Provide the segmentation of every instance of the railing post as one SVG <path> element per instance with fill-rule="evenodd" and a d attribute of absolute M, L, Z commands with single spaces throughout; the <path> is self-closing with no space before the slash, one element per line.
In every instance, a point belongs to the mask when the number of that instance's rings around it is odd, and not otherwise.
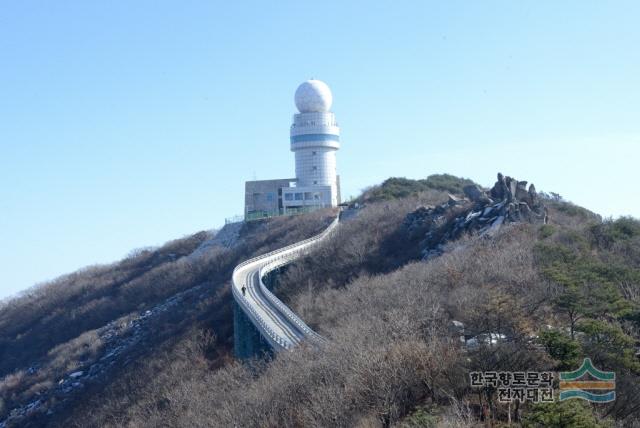
<path fill-rule="evenodd" d="M 279 309 L 281 314 L 294 324 L 298 326 L 306 337 L 323 341 L 324 338 L 312 330 L 263 284 L 262 276 L 300 257 L 310 253 L 310 248 L 318 243 L 330 234 L 339 221 L 339 215 L 323 232 L 316 236 L 254 258 L 242 262 L 234 269 L 232 279 L 232 294 L 242 310 L 248 314 L 249 318 L 276 350 L 278 345 L 285 349 L 289 349 L 293 344 L 275 332 L 252 306 L 246 296 L 239 296 L 238 285 L 235 281 L 236 272 L 244 267 L 264 259 L 272 258 L 273 260 L 266 262 L 258 267 L 258 285 L 271 305 Z"/>

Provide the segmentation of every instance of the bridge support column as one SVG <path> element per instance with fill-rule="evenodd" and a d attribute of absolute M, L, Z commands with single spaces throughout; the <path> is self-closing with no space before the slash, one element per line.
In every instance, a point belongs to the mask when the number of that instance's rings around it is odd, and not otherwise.
<path fill-rule="evenodd" d="M 243 360 L 249 359 L 255 357 L 260 357 L 267 353 L 272 352 L 268 343 L 262 336 L 236 302 L 234 300 L 234 353 L 237 358 Z"/>

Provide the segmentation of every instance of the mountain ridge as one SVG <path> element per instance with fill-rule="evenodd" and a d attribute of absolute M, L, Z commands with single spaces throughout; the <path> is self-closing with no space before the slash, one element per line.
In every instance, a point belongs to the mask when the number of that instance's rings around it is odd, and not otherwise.
<path fill-rule="evenodd" d="M 74 386 L 92 371 L 83 365 L 109 354 L 131 335 L 107 343 L 71 343 L 59 348 L 58 364 L 47 377 L 27 363 L 0 380 L 1 414 L 9 414 L 22 401 L 21 425 L 90 426 L 152 425 L 163 422 L 172 426 L 222 426 L 235 423 L 245 426 L 322 425 L 329 423 L 393 425 L 424 414 L 441 422 L 454 421 L 466 396 L 464 384 L 427 383 L 428 389 L 408 381 L 426 376 L 420 359 L 431 361 L 435 352 L 451 356 L 451 362 L 459 361 L 459 345 L 453 345 L 449 322 L 462 320 L 469 338 L 488 333 L 494 320 L 465 315 L 457 302 L 475 301 L 480 307 L 497 308 L 504 335 L 515 342 L 500 344 L 533 367 L 552 367 L 558 355 L 550 349 L 551 338 L 539 339 L 546 350 L 537 362 L 523 357 L 530 345 L 527 335 L 546 337 L 537 330 L 546 322 L 564 326 L 561 308 L 551 304 L 539 308 L 522 301 L 523 293 L 539 303 L 549 299 L 541 285 L 550 281 L 556 294 L 568 286 L 554 279 L 567 266 L 549 266 L 538 255 L 561 248 L 581 254 L 586 244 L 597 257 L 580 263 L 595 276 L 602 256 L 621 265 L 618 274 L 634 279 L 640 264 L 637 221 L 633 219 L 604 220 L 557 198 L 544 199 L 549 211 L 549 225 L 517 224 L 504 227 L 491 241 L 468 234 L 443 245 L 442 256 L 427 262 L 420 260 L 423 249 L 407 236 L 406 221 L 417 206 L 447 204 L 449 189 L 433 188 L 407 180 L 392 180 L 367 193 L 379 199 L 359 197 L 360 213 L 341 228 L 331 242 L 283 271 L 277 278 L 274 292 L 311 326 L 333 342 L 323 357 L 306 348 L 273 360 L 258 360 L 248 366 L 234 362 L 231 356 L 230 298 L 225 275 L 241 260 L 321 231 L 328 217 L 321 213 L 249 223 L 223 241 L 229 245 L 213 245 L 205 234 L 152 253 L 137 254 L 129 266 L 161 259 L 166 261 L 142 276 L 168 289 L 150 287 L 138 280 L 143 296 L 123 320 L 142 333 L 140 338 L 148 352 L 137 356 L 122 349 L 111 380 L 88 387 L 65 408 L 51 407 L 37 388 L 58 390 Z M 383 396 L 365 394 L 361 388 L 373 380 L 349 370 L 353 367 L 376 367 L 378 352 L 395 362 L 389 366 L 409 370 L 395 391 L 400 394 L 390 407 L 381 407 Z M 625 293 L 613 275 L 610 289 L 621 295 L 631 309 L 626 314 L 612 312 L 608 322 L 589 314 L 601 328 L 620 325 L 622 344 L 634 337 L 634 282 Z M 294 408 L 285 389 L 297 388 L 296 375 L 309 380 L 303 396 L 319 398 L 337 419 L 321 419 L 304 398 Z M 346 383 L 352 392 L 337 394 L 342 400 L 368 403 L 363 407 L 354 404 L 341 407 L 326 395 L 336 385 Z M 610 411 L 620 421 L 634 416 L 629 402 Z M 386 331 L 401 342 L 353 336 L 353 331 L 368 332 L 364 337 Z M 313 380 L 324 364 L 332 380 L 326 385 Z M 294 376 L 277 387 L 273 382 L 278 368 Z M 630 378 L 638 378 L 632 358 L 620 363 Z M 439 365 L 443 373 L 459 376 L 462 367 Z M 200 391 L 189 400 L 175 392 L 185 388 Z M 252 397 L 260 402 L 250 413 L 241 404 Z M 489 349 L 482 345 L 478 351 L 468 351 L 476 362 Z M 366 386 L 380 392 L 390 387 L 382 381 Z M 0 334 L 10 317 L 0 308 Z M 336 360 L 351 361 L 342 370 L 333 366 Z M 169 261 L 176 248 L 182 248 L 183 257 Z M 497 283 L 488 288 L 481 278 L 497 278 Z M 393 371 L 379 373 L 382 379 L 395 379 Z M 453 183 L 461 189 L 471 184 L 456 178 Z M 589 342 L 580 342 L 580 350 L 596 349 Z M 516 307 L 531 313 L 526 319 L 516 314 Z M 115 324 L 97 335 L 111 333 L 116 337 Z M 605 353 L 593 360 L 601 364 L 609 360 Z M 473 417 L 475 404 L 470 402 L 467 417 Z M 362 360 L 352 354 L 355 349 L 368 357 Z M 207 268 L 193 267 L 194 259 L 200 260 Z M 425 287 L 432 290 L 433 297 L 418 291 Z M 505 417 L 497 408 L 492 410 L 495 418 Z M 31 333 L 26 322 L 22 340 Z M 499 358 L 491 364 L 509 364 Z M 524 421 L 526 413 L 513 415 Z M 552 340 L 567 340 L 562 334 Z M 596 422 L 605 415 L 594 414 Z M 78 296 L 69 302 L 83 301 Z M 9 343 L 5 333 L 2 344 Z M 307 373 L 294 367 L 306 367 Z"/>

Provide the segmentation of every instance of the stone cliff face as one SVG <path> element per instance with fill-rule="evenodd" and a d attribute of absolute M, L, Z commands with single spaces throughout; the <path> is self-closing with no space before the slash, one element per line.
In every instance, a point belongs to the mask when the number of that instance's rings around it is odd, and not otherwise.
<path fill-rule="evenodd" d="M 450 195 L 448 203 L 437 206 L 423 206 L 408 214 L 403 224 L 412 240 L 420 240 L 424 260 L 442 254 L 444 243 L 458 238 L 464 233 L 475 233 L 493 235 L 503 224 L 510 223 L 523 222 L 543 224 L 547 222 L 547 210 L 537 193 L 533 183 L 527 189 L 527 181 L 520 181 L 498 173 L 497 180 L 493 187 L 487 191 L 475 185 L 469 185 L 464 188 L 465 198 L 460 198 Z"/>

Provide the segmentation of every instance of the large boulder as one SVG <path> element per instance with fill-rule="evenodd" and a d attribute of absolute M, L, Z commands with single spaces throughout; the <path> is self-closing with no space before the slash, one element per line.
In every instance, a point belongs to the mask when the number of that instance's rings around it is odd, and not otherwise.
<path fill-rule="evenodd" d="M 463 188 L 464 194 L 472 201 L 478 203 L 487 203 L 491 201 L 484 191 L 479 186 L 475 185 L 468 185 Z"/>
<path fill-rule="evenodd" d="M 500 201 L 507 199 L 508 197 L 509 190 L 507 186 L 505 177 L 500 173 L 498 173 L 496 182 L 490 192 L 491 197 L 495 200 Z"/>
<path fill-rule="evenodd" d="M 410 239 L 421 239 L 422 253 L 425 259 L 435 257 L 442 253 L 446 242 L 456 239 L 465 233 L 478 233 L 492 236 L 505 224 L 518 222 L 541 223 L 547 223 L 547 210 L 539 197 L 533 184 L 527 188 L 528 181 L 519 181 L 513 178 L 498 173 L 496 183 L 487 193 L 477 185 L 468 185 L 463 188 L 465 196 L 472 202 L 450 195 L 447 203 L 433 207 L 419 207 L 405 218 L 404 225 L 409 233 Z"/>

